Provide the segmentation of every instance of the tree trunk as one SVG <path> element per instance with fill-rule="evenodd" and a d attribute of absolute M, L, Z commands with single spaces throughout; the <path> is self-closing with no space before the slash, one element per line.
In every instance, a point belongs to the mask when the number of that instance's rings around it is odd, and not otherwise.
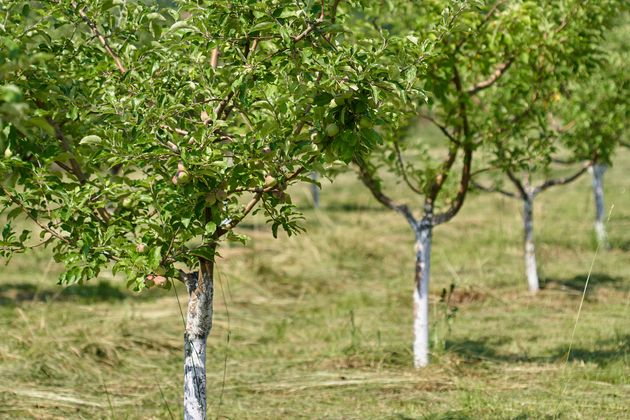
<path fill-rule="evenodd" d="M 320 191 L 318 186 L 314 182 L 310 185 L 313 203 L 313 206 L 315 209 L 319 208 L 320 196 Z M 319 178 L 317 172 L 311 172 L 311 179 L 315 181 Z"/>
<path fill-rule="evenodd" d="M 604 201 L 603 176 L 607 168 L 605 165 L 597 164 L 592 167 L 593 182 L 592 181 L 596 212 L 595 223 L 595 228 L 596 238 L 599 246 L 607 248 L 608 246 L 607 234 L 604 223 L 605 214 Z"/>
<path fill-rule="evenodd" d="M 213 262 L 203 260 L 201 263 L 200 274 L 196 276 L 190 276 L 186 283 L 189 294 L 189 300 L 187 314 L 186 331 L 184 337 L 184 420 L 206 420 L 206 366 L 205 368 L 207 338 L 212 328 L 213 300 Z"/>
<path fill-rule="evenodd" d="M 429 295 L 430 263 L 432 231 L 432 214 L 426 214 L 416 227 L 415 225 L 416 243 L 415 284 L 413 295 L 414 307 L 414 342 L 413 346 L 414 360 L 414 366 L 418 368 L 426 366 L 429 361 Z"/>
<path fill-rule="evenodd" d="M 523 198 L 524 204 L 523 220 L 524 224 L 524 254 L 527 279 L 530 292 L 536 293 L 539 289 L 539 282 L 535 250 L 533 226 L 533 195 L 529 195 Z"/>

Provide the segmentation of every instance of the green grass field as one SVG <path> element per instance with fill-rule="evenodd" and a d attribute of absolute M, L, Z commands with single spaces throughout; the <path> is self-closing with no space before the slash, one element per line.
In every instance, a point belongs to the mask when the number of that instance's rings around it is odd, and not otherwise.
<path fill-rule="evenodd" d="M 208 349 L 208 406 L 212 417 L 235 419 L 322 418 L 335 419 L 447 419 L 630 418 L 630 176 L 630 151 L 620 151 L 615 165 L 606 175 L 607 207 L 614 205 L 608 225 L 613 250 L 596 253 L 592 231 L 593 205 L 588 175 L 568 187 L 541 194 L 535 210 L 539 265 L 544 288 L 536 297 L 528 294 L 522 266 L 520 202 L 493 195 L 473 195 L 453 222 L 435 229 L 432 268 L 432 288 L 434 348 L 430 368 L 413 370 L 411 352 L 413 237 L 403 218 L 377 204 L 350 173 L 343 175 L 332 185 L 324 185 L 321 210 L 309 210 L 307 189 L 296 194 L 305 209 L 307 234 L 274 240 L 261 219 L 254 218 L 240 230 L 253 238 L 247 247 L 233 245 L 222 249 L 215 295 L 215 322 Z M 178 298 L 185 307 L 185 289 L 150 291 L 139 296 L 125 290 L 123 282 L 105 275 L 84 286 L 63 287 L 55 285 L 58 268 L 45 251 L 16 257 L 0 270 L 0 418 L 177 418 L 181 417 L 182 348 L 183 326 Z M 592 263 L 592 274 L 572 343 L 582 291 Z M 448 305 L 440 301 L 440 293 L 452 284 L 456 285 Z M 455 318 L 446 320 L 456 307 Z"/>

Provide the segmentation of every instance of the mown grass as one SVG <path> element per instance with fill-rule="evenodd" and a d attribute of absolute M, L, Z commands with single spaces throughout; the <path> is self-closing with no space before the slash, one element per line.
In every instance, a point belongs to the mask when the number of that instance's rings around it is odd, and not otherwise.
<path fill-rule="evenodd" d="M 546 287 L 536 296 L 528 295 L 522 269 L 520 203 L 492 195 L 473 195 L 455 221 L 435 229 L 432 268 L 432 294 L 435 341 L 431 367 L 413 370 L 410 343 L 413 237 L 402 217 L 380 207 L 348 173 L 323 189 L 321 210 L 309 210 L 306 188 L 302 195 L 308 234 L 274 241 L 261 220 L 255 219 L 241 231 L 253 237 L 249 245 L 223 247 L 217 279 L 215 327 L 208 344 L 208 404 L 213 417 L 234 419 L 317 418 L 351 419 L 622 418 L 628 415 L 630 396 L 630 286 L 630 180 L 627 176 L 630 153 L 620 151 L 615 167 L 606 174 L 607 206 L 614 205 L 609 224 L 612 250 L 598 252 L 568 362 L 567 355 L 583 288 L 595 251 L 591 224 L 593 207 L 588 176 L 568 187 L 541 195 L 536 205 L 536 230 L 541 276 Z M 0 272 L 0 418 L 165 418 L 181 416 L 182 319 L 175 291 L 151 291 L 138 297 L 123 289 L 123 284 L 106 275 L 84 286 L 64 289 L 54 284 L 58 268 L 44 251 L 15 258 Z M 449 305 L 458 309 L 448 329 L 446 304 L 439 302 L 440 293 L 455 284 Z M 185 291 L 178 286 L 179 301 L 185 306 Z"/>

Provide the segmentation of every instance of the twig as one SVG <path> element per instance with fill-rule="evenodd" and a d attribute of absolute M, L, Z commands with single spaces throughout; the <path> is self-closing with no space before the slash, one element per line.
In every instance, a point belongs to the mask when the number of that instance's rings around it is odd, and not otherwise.
<path fill-rule="evenodd" d="M 465 91 L 468 95 L 472 96 L 481 91 L 490 87 L 500 79 L 507 71 L 510 67 L 514 60 L 510 59 L 507 62 L 501 63 L 488 79 L 482 81 L 476 84 L 467 90 Z"/>
<path fill-rule="evenodd" d="M 75 9 L 78 9 L 78 13 L 88 26 L 99 41 L 108 54 L 112 57 L 119 71 L 124 74 L 127 71 L 118 55 L 115 53 L 109 45 L 105 37 L 101 34 L 96 25 L 93 21 L 89 19 L 89 18 L 85 12 L 85 7 L 79 9 L 79 7 L 76 1 L 72 1 L 71 4 Z"/>

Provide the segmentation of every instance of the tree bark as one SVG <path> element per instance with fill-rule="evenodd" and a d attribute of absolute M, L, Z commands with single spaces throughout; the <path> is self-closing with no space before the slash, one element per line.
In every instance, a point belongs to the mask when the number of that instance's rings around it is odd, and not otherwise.
<path fill-rule="evenodd" d="M 202 260 L 199 275 L 189 276 L 186 282 L 189 295 L 187 314 L 186 329 L 184 337 L 184 420 L 206 420 L 206 369 L 205 365 L 207 338 L 212 328 L 213 300 L 213 274 L 214 262 Z"/>
<path fill-rule="evenodd" d="M 608 247 L 608 241 L 607 234 L 604 223 L 605 214 L 604 201 L 603 176 L 608 167 L 604 165 L 596 164 L 592 166 L 592 182 L 596 213 L 595 220 L 595 232 L 597 241 L 600 247 Z"/>
<path fill-rule="evenodd" d="M 419 368 L 429 365 L 429 293 L 430 265 L 432 233 L 433 223 L 431 210 L 424 215 L 420 222 L 414 227 L 416 238 L 415 286 L 413 295 L 414 311 L 414 342 L 413 346 L 414 360 L 414 367 Z"/>
<path fill-rule="evenodd" d="M 535 293 L 539 290 L 539 282 L 535 250 L 533 226 L 533 213 L 534 195 L 527 195 L 523 197 L 524 207 L 523 217 L 524 227 L 524 253 L 526 273 L 530 292 Z"/>

